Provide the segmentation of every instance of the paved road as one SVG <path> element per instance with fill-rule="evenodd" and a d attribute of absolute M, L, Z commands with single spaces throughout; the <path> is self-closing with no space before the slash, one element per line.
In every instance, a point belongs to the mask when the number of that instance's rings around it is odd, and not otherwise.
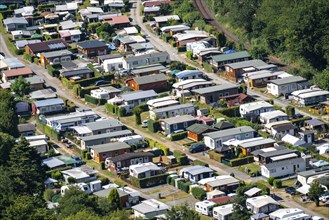
<path fill-rule="evenodd" d="M 0 34 L 0 52 L 3 52 L 6 56 L 7 57 L 13 57 L 13 56 L 8 49 L 3 36 L 4 35 Z"/>

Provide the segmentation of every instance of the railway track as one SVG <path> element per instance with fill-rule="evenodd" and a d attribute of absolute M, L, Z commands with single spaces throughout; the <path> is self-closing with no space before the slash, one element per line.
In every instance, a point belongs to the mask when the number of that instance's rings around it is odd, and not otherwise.
<path fill-rule="evenodd" d="M 197 8 L 201 15 L 205 20 L 206 22 L 210 24 L 217 30 L 224 33 L 227 38 L 235 42 L 236 43 L 240 43 L 240 42 L 239 38 L 229 31 L 219 23 L 217 22 L 215 17 L 207 6 L 205 2 L 205 0 L 193 0 L 193 3 L 196 8 Z M 249 45 L 245 45 L 246 47 Z"/>

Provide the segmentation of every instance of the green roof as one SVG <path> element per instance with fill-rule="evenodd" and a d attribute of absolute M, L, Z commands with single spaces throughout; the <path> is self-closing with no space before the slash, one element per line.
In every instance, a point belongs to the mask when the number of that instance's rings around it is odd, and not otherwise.
<path fill-rule="evenodd" d="M 209 130 L 210 129 L 211 129 L 210 127 L 204 124 L 194 124 L 190 126 L 186 129 L 186 130 L 196 134 L 201 134 Z"/>
<path fill-rule="evenodd" d="M 63 155 L 59 155 L 61 156 L 57 156 L 56 158 L 62 161 L 67 165 L 71 165 L 76 164 L 76 160 L 70 157 Z"/>
<path fill-rule="evenodd" d="M 43 36 L 38 34 L 34 34 L 30 37 L 33 38 L 42 38 Z"/>
<path fill-rule="evenodd" d="M 246 51 L 239 51 L 241 52 L 236 52 L 227 54 L 223 54 L 212 56 L 212 59 L 216 62 L 221 62 L 230 60 L 239 59 L 247 57 L 250 57 L 250 54 Z"/>

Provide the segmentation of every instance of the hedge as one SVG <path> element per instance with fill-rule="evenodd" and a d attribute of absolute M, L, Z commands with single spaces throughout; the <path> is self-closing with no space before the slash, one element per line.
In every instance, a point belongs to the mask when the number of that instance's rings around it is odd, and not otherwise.
<path fill-rule="evenodd" d="M 189 192 L 190 184 L 189 182 L 185 182 L 184 180 L 180 180 L 179 182 L 178 180 L 178 189 L 179 189 L 187 193 Z"/>
<path fill-rule="evenodd" d="M 38 130 L 39 129 L 45 134 L 49 137 L 55 139 L 53 140 L 59 141 L 60 139 L 60 134 L 52 128 L 44 124 L 40 121 L 38 117 L 37 116 L 36 122 Z"/>
<path fill-rule="evenodd" d="M 179 150 L 174 150 L 173 152 L 173 156 L 176 158 L 177 162 L 181 165 L 188 165 L 189 163 L 188 157 L 187 157 L 185 153 L 184 153 Z"/>
<path fill-rule="evenodd" d="M 91 103 L 95 105 L 103 105 L 108 101 L 105 99 L 98 99 L 87 94 L 86 94 L 84 98 L 85 98 L 85 101 Z"/>
<path fill-rule="evenodd" d="M 202 161 L 198 160 L 194 160 L 193 163 L 193 165 L 199 165 L 209 167 L 209 164 L 206 163 Z"/>
<path fill-rule="evenodd" d="M 206 194 L 205 190 L 202 189 L 198 187 L 193 187 L 191 191 L 193 196 L 197 199 L 201 201 L 202 201 L 206 198 Z"/>
<path fill-rule="evenodd" d="M 90 86 L 82 88 L 80 84 L 76 84 L 72 87 L 74 88 L 76 86 L 80 86 L 81 89 L 80 90 L 79 94 L 80 98 L 84 98 L 86 94 L 90 95 L 91 91 L 92 90 L 97 89 L 100 87 L 98 86 Z"/>
<path fill-rule="evenodd" d="M 180 46 L 178 47 L 177 48 L 178 52 L 186 52 L 186 46 Z"/>
<path fill-rule="evenodd" d="M 303 126 L 304 122 L 307 120 L 313 119 L 312 118 L 308 116 L 306 117 L 305 117 L 297 119 L 292 119 L 291 121 L 293 125 L 294 123 L 294 125 L 299 127 Z"/>
<path fill-rule="evenodd" d="M 92 85 L 96 82 L 100 80 L 112 81 L 110 80 L 114 79 L 114 75 L 112 74 L 109 75 L 106 75 L 97 77 L 87 78 L 89 79 L 84 79 L 73 82 L 73 84 L 80 84 L 82 88 L 83 87 L 86 87 Z"/>
<path fill-rule="evenodd" d="M 156 141 L 152 139 L 145 137 L 144 140 L 147 141 L 150 147 L 150 148 L 154 148 L 156 145 Z"/>
<path fill-rule="evenodd" d="M 67 166 L 65 167 L 59 168 L 52 170 L 46 171 L 46 175 L 47 173 L 50 177 L 53 173 L 59 172 L 70 169 L 73 167 L 71 166 Z"/>
<path fill-rule="evenodd" d="M 159 121 L 155 121 L 150 119 L 148 121 L 148 130 L 154 133 L 158 132 L 160 129 L 160 123 Z"/>
<path fill-rule="evenodd" d="M 183 139 L 187 137 L 187 131 L 182 131 L 184 132 L 180 132 L 175 134 L 171 134 L 170 140 L 173 141 L 175 141 Z"/>
<path fill-rule="evenodd" d="M 224 156 L 224 155 L 218 153 L 214 151 L 209 151 L 208 154 L 211 160 L 212 159 L 218 161 L 216 162 L 221 162 L 221 161 Z"/>
<path fill-rule="evenodd" d="M 148 144 L 150 148 L 156 148 L 154 147 L 161 149 L 163 153 L 163 155 L 168 156 L 169 154 L 169 148 L 166 146 L 152 139 L 145 137 L 144 139 L 147 143 L 148 141 Z"/>
<path fill-rule="evenodd" d="M 73 85 L 67 78 L 63 77 L 61 79 L 62 84 L 68 89 L 73 89 Z"/>
<path fill-rule="evenodd" d="M 254 157 L 252 156 L 248 156 L 243 158 L 238 158 L 230 160 L 230 163 L 232 167 L 239 166 L 250 163 L 254 162 Z"/>
<path fill-rule="evenodd" d="M 165 184 L 168 176 L 170 174 L 166 173 L 164 174 L 158 175 L 150 177 L 145 178 L 141 178 L 139 179 L 135 177 L 129 176 L 130 180 L 133 186 L 140 188 L 146 188 L 156 186 L 163 184 Z"/>
<path fill-rule="evenodd" d="M 49 75 L 53 77 L 58 77 L 59 75 L 59 71 L 56 69 L 55 69 L 53 65 L 47 65 L 47 70 Z"/>
<path fill-rule="evenodd" d="M 124 107 L 120 107 L 115 105 L 113 105 L 109 103 L 105 103 L 105 108 L 108 113 L 114 114 L 120 116 L 118 117 L 122 117 L 126 116 L 127 113 L 125 108 Z"/>
<path fill-rule="evenodd" d="M 217 111 L 220 113 L 228 117 L 239 117 L 241 116 L 239 110 L 239 106 L 233 106 L 235 107 L 225 108 Z"/>
<path fill-rule="evenodd" d="M 33 57 L 29 54 L 25 52 L 24 51 L 23 57 L 24 55 L 24 59 L 32 63 L 33 61 Z"/>

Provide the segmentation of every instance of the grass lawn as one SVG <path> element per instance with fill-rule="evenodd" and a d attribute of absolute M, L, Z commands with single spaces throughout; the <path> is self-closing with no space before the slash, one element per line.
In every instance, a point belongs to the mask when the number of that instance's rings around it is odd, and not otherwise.
<path fill-rule="evenodd" d="M 199 213 L 200 219 L 201 220 L 212 220 L 213 218 L 212 217 L 200 214 Z"/>
<path fill-rule="evenodd" d="M 314 202 L 307 202 L 305 203 L 300 201 L 300 197 L 298 196 L 292 196 L 293 200 L 299 204 L 307 209 L 311 210 L 317 213 L 318 213 L 323 216 L 328 217 L 329 211 L 329 205 L 326 205 L 326 206 L 322 203 L 321 202 L 319 207 L 316 207 Z"/>
<path fill-rule="evenodd" d="M 191 195 L 182 191 L 178 191 L 178 192 L 171 194 L 161 198 L 162 199 L 158 199 L 162 202 L 166 202 L 175 201 L 175 200 L 187 198 L 191 196 Z"/>
<path fill-rule="evenodd" d="M 151 194 L 160 193 L 163 191 L 169 190 L 173 187 L 169 185 L 164 185 L 164 186 L 151 190 L 150 190 L 146 192 L 143 193 L 149 195 Z"/>
<path fill-rule="evenodd" d="M 293 186 L 291 187 L 293 187 L 296 180 L 296 178 L 292 178 L 294 179 L 284 180 L 282 183 L 282 188 L 289 187 Z"/>
<path fill-rule="evenodd" d="M 239 170 L 242 172 L 245 172 L 245 170 L 247 167 L 250 171 L 255 173 L 256 172 L 261 170 L 259 165 L 258 165 L 254 163 L 250 163 L 252 164 L 248 164 L 241 166 L 239 166 L 238 169 Z"/>

